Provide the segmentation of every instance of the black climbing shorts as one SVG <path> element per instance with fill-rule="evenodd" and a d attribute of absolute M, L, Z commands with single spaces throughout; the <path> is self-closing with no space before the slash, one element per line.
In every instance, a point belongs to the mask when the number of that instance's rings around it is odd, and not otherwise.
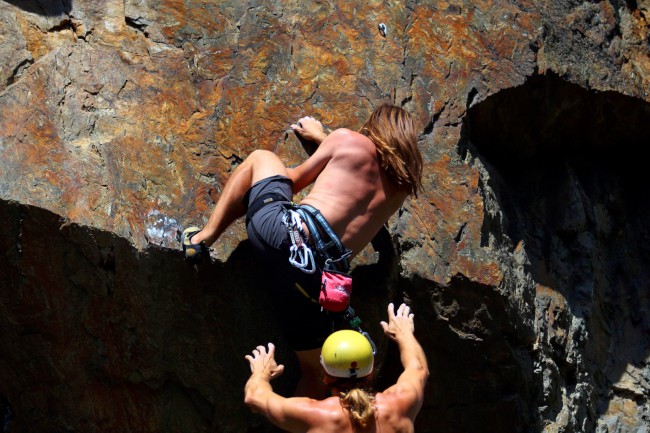
<path fill-rule="evenodd" d="M 255 183 L 246 194 L 244 203 L 247 208 L 247 232 L 250 243 L 257 254 L 261 266 L 265 267 L 269 289 L 272 290 L 273 307 L 284 330 L 284 334 L 290 347 L 296 351 L 308 350 L 320 348 L 325 340 L 334 330 L 333 315 L 322 310 L 319 304 L 311 299 L 317 300 L 321 282 L 321 275 L 318 270 L 313 274 L 307 274 L 291 265 L 288 261 L 291 243 L 288 231 L 282 221 L 287 210 L 284 205 L 292 199 L 293 183 L 288 177 L 276 175 Z M 275 194 L 285 198 L 285 201 L 277 200 L 256 209 L 254 202 L 270 194 Z M 298 284 L 305 293 L 298 289 Z"/>
<path fill-rule="evenodd" d="M 287 230 L 282 221 L 286 211 L 284 203 L 291 202 L 293 191 L 293 182 L 287 177 L 277 175 L 260 180 L 253 185 L 246 194 L 244 201 L 247 211 L 247 231 L 248 237 L 253 246 L 258 252 L 265 253 L 277 254 L 281 251 L 285 251 L 288 257 L 290 242 Z M 260 208 L 250 216 L 249 212 L 254 209 L 253 205 L 257 199 L 271 193 L 285 198 L 285 201 L 274 201 Z"/>

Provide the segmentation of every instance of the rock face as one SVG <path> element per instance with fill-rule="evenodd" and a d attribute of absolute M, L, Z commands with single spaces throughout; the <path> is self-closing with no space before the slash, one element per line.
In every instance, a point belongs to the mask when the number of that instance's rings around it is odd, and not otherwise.
<path fill-rule="evenodd" d="M 400 369 L 395 347 L 385 342 L 378 324 L 389 301 L 409 301 L 416 314 L 416 332 L 426 350 L 432 374 L 416 428 L 417 432 L 650 432 L 650 332 L 648 200 L 642 180 L 644 147 L 650 142 L 650 1 L 638 1 L 318 2 L 266 1 L 239 2 L 110 0 L 0 0 L 0 385 L 0 424 L 9 431 L 261 432 L 274 430 L 243 406 L 242 391 L 249 369 L 242 357 L 260 342 L 275 341 L 287 372 L 274 386 L 289 394 L 297 377 L 296 364 L 269 309 L 264 277 L 252 267 L 242 222 L 235 223 L 214 248 L 212 260 L 196 269 L 185 264 L 175 239 L 180 226 L 204 223 L 234 167 L 256 148 L 272 150 L 293 165 L 307 156 L 288 126 L 302 115 L 314 115 L 330 128 L 358 128 L 375 106 L 387 101 L 404 107 L 416 116 L 425 163 L 424 192 L 407 203 L 356 262 L 354 306 L 380 347 L 378 389 L 395 380 Z"/>

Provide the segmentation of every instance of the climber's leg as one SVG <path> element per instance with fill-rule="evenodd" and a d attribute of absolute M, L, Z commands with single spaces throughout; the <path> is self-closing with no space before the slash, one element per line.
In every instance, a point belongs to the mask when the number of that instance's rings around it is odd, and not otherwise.
<path fill-rule="evenodd" d="M 288 176 L 287 169 L 280 159 L 274 153 L 264 150 L 255 150 L 237 167 L 227 182 L 218 200 L 206 226 L 191 238 L 193 245 L 204 241 L 207 246 L 212 245 L 232 222 L 244 215 L 246 207 L 243 201 L 245 195 L 252 185 L 261 180 L 274 175 Z"/>

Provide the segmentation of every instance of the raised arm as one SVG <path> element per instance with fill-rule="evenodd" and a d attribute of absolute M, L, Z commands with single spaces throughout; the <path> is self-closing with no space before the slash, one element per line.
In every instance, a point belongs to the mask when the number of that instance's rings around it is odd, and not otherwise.
<path fill-rule="evenodd" d="M 309 153 L 310 157 L 297 167 L 287 169 L 288 174 L 293 182 L 293 193 L 296 194 L 306 187 L 313 183 L 332 157 L 336 141 L 331 139 L 327 140 L 328 136 L 320 122 L 312 117 L 307 116 L 300 119 L 294 124 L 291 125 L 292 130 L 303 139 L 316 144 L 316 150 Z"/>
<path fill-rule="evenodd" d="M 400 357 L 404 370 L 394 385 L 386 390 L 384 394 L 393 394 L 399 401 L 405 413 L 413 420 L 422 406 L 424 395 L 424 390 L 429 374 L 426 357 L 422 348 L 414 336 L 414 316 L 407 305 L 402 303 L 395 314 L 394 306 L 391 302 L 388 306 L 388 323 L 382 321 L 381 325 L 386 335 L 398 344 L 400 352 Z"/>
<path fill-rule="evenodd" d="M 285 398 L 274 392 L 270 383 L 272 379 L 281 375 L 284 369 L 284 365 L 277 365 L 274 358 L 275 346 L 270 342 L 267 349 L 261 345 L 252 351 L 253 355 L 244 356 L 250 362 L 251 375 L 245 386 L 245 404 L 254 412 L 262 414 L 273 424 L 289 432 L 305 432 L 310 425 L 317 421 L 318 411 L 313 408 L 313 400 L 306 398 Z"/>
<path fill-rule="evenodd" d="M 328 135 L 324 135 L 322 140 L 314 153 L 310 157 L 297 167 L 287 169 L 288 173 L 294 184 L 293 190 L 294 194 L 300 191 L 313 183 L 333 157 L 338 147 L 345 145 L 351 142 L 352 138 L 349 130 L 342 128 L 334 131 Z"/>

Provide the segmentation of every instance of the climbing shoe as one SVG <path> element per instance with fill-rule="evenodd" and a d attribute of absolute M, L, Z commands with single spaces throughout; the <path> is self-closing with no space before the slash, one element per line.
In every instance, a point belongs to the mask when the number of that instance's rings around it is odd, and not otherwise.
<path fill-rule="evenodd" d="M 198 264 L 202 260 L 204 256 L 209 256 L 209 251 L 206 245 L 203 241 L 198 244 L 191 243 L 191 237 L 201 231 L 198 227 L 189 227 L 182 232 L 181 241 L 186 261 L 192 264 Z"/>

